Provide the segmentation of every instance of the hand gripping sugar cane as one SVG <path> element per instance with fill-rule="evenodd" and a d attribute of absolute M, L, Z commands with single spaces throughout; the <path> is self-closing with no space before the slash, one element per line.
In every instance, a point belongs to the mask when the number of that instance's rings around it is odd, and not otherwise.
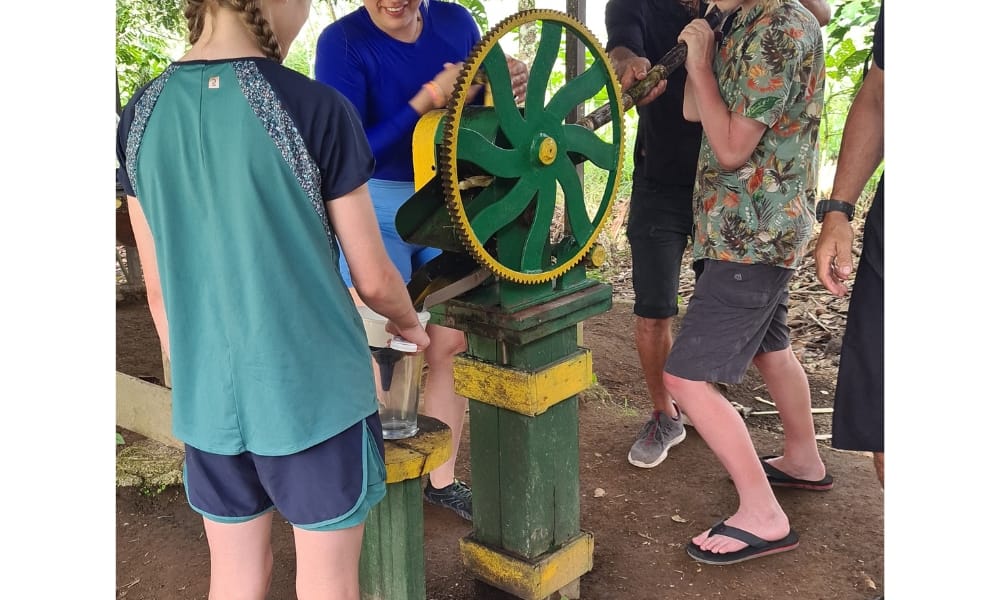
<path fill-rule="evenodd" d="M 680 42 L 669 51 L 650 69 L 645 78 L 635 83 L 626 91 L 622 92 L 622 112 L 628 111 L 652 90 L 658 83 L 666 78 L 685 62 L 687 53 L 686 43 Z M 581 119 L 577 124 L 592 130 L 597 129 L 610 121 L 612 112 L 611 103 L 606 103 Z M 720 10 L 717 6 L 713 5 L 706 14 L 704 18 L 712 29 L 716 29 L 721 25 L 728 14 Z"/>

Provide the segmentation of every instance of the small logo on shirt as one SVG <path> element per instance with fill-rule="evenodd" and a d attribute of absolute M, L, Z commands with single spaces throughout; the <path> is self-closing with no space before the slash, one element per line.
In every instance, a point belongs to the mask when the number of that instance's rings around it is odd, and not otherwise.
<path fill-rule="evenodd" d="M 218 89 L 220 86 L 220 76 L 213 76 L 208 79 L 208 89 Z"/>

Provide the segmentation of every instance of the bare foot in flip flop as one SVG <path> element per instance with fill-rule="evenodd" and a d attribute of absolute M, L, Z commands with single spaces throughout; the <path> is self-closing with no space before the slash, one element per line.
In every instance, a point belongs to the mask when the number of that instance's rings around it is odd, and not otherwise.
<path fill-rule="evenodd" d="M 762 456 L 760 459 L 771 487 L 783 487 L 803 489 L 818 491 L 825 491 L 831 489 L 833 485 L 833 478 L 826 472 L 826 468 L 821 462 L 816 465 L 802 466 L 793 464 L 783 456 Z"/>
<path fill-rule="evenodd" d="M 688 544 L 687 553 L 697 561 L 710 564 L 731 564 L 776 553 L 792 550 L 798 546 L 798 535 L 789 527 L 787 519 L 783 514 L 770 522 L 742 517 L 737 514 L 727 520 L 721 521 L 710 529 L 697 536 Z"/>

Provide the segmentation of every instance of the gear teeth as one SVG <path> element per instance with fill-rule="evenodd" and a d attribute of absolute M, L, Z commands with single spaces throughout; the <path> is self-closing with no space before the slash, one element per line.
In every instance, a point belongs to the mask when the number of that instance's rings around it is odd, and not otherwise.
<path fill-rule="evenodd" d="M 473 77 L 487 55 L 502 37 L 518 26 L 535 21 L 555 21 L 563 24 L 565 29 L 572 30 L 580 38 L 587 38 L 595 51 L 601 55 L 603 47 L 587 27 L 561 12 L 543 9 L 533 9 L 516 13 L 502 20 L 479 40 L 464 63 L 446 107 L 446 112 L 442 120 L 442 139 L 438 151 L 438 171 L 447 208 L 463 245 L 477 262 L 499 278 L 525 285 L 542 283 L 556 279 L 580 263 L 587 256 L 610 212 L 610 202 L 606 194 L 604 201 L 604 211 L 589 237 L 573 257 L 548 271 L 540 273 L 523 273 L 502 264 L 486 250 L 482 242 L 476 238 L 465 211 L 464 204 L 458 184 L 457 153 L 459 126 Z M 617 123 L 623 122 L 620 87 L 608 58 L 602 54 L 602 58 L 617 99 Z M 612 201 L 620 179 L 623 151 L 619 141 L 617 168 L 615 173 L 608 175 L 615 180 L 609 194 Z"/>

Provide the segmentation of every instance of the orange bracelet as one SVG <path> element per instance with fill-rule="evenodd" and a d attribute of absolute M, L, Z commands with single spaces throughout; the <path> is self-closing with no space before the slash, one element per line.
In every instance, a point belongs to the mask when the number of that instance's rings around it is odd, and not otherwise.
<path fill-rule="evenodd" d="M 442 108 L 446 103 L 446 99 L 439 85 L 433 81 L 424 83 L 422 87 L 428 91 L 436 108 Z"/>

